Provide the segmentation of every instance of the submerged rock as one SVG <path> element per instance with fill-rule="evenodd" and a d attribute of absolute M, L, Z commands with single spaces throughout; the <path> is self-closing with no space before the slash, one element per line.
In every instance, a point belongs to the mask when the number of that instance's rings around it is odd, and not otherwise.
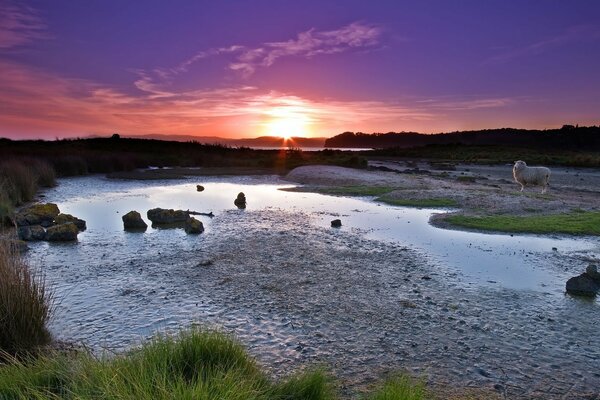
<path fill-rule="evenodd" d="M 197 185 L 196 188 L 198 192 L 201 192 L 205 190 L 204 186 L 200 185 Z"/>
<path fill-rule="evenodd" d="M 238 207 L 240 209 L 246 208 L 246 198 L 244 193 L 242 192 L 240 192 L 237 196 L 237 197 L 234 201 L 234 205 Z"/>
<path fill-rule="evenodd" d="M 588 296 L 592 297 L 597 295 L 597 294 L 600 289 L 600 283 L 596 281 L 587 273 L 584 273 L 580 275 L 569 279 L 566 284 L 566 289 L 567 293 L 574 295 L 583 296 Z"/>
<path fill-rule="evenodd" d="M 148 210 L 147 215 L 148 219 L 151 220 L 153 224 L 167 224 L 182 223 L 186 221 L 189 217 L 189 212 L 181 210 L 166 209 L 157 208 Z"/>
<path fill-rule="evenodd" d="M 122 216 L 123 221 L 125 230 L 130 230 L 145 231 L 148 226 L 145 222 L 141 217 L 140 213 L 136 211 L 131 211 Z"/>
<path fill-rule="evenodd" d="M 331 221 L 331 227 L 338 228 L 340 228 L 342 225 L 342 223 L 340 219 L 336 219 Z"/>
<path fill-rule="evenodd" d="M 64 224 L 52 226 L 46 230 L 45 240 L 50 241 L 73 241 L 77 240 L 77 234 L 80 232 L 76 225 L 72 222 L 69 222 Z"/>
<path fill-rule="evenodd" d="M 184 228 L 186 233 L 191 234 L 199 234 L 203 232 L 204 228 L 202 222 L 193 217 L 191 217 L 186 220 Z"/>
<path fill-rule="evenodd" d="M 61 213 L 54 220 L 55 224 L 59 225 L 64 224 L 70 222 L 74 223 L 80 231 L 82 231 L 86 230 L 86 221 L 83 220 L 73 216 L 69 214 L 65 214 Z"/>
<path fill-rule="evenodd" d="M 17 226 L 42 225 L 40 226 L 46 227 L 51 226 L 54 222 L 55 218 L 59 215 L 60 212 L 57 205 L 53 203 L 48 203 L 44 204 L 34 204 L 19 211 L 16 216 L 15 219 Z"/>

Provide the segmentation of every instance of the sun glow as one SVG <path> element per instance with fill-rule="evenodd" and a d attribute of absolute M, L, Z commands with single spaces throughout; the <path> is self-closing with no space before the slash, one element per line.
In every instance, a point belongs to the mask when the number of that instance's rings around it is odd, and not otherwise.
<path fill-rule="evenodd" d="M 276 136 L 281 137 L 287 140 L 293 137 L 306 137 L 309 132 L 310 119 L 301 106 L 284 106 L 280 107 L 275 107 L 266 112 L 270 119 L 265 124 L 265 134 L 271 136 Z"/>

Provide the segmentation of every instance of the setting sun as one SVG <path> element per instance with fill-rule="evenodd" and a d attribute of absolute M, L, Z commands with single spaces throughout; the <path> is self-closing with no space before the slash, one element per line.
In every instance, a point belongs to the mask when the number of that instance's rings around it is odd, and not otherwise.
<path fill-rule="evenodd" d="M 265 134 L 271 136 L 278 136 L 287 139 L 294 137 L 303 137 L 307 136 L 309 132 L 310 118 L 307 116 L 306 111 L 301 105 L 286 105 L 279 107 L 275 107 L 266 112 L 270 119 L 265 124 Z"/>

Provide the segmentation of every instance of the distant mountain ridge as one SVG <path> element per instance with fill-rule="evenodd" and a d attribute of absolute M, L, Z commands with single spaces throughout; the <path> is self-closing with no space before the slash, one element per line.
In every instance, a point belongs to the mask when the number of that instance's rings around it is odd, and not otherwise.
<path fill-rule="evenodd" d="M 532 130 L 508 128 L 492 129 L 434 134 L 422 134 L 415 132 L 394 132 L 369 134 L 360 132 L 345 132 L 326 140 L 324 145 L 328 148 L 378 148 L 401 147 L 405 148 L 432 145 L 458 144 L 467 145 L 496 145 L 520 147 L 555 148 L 594 150 L 600 150 L 600 126 L 580 127 L 565 124 L 561 129 Z"/>
<path fill-rule="evenodd" d="M 288 139 L 272 136 L 264 136 L 253 138 L 232 139 L 213 136 L 174 135 L 150 134 L 145 135 L 129 135 L 123 136 L 128 138 L 149 139 L 171 141 L 177 141 L 184 142 L 193 141 L 206 144 L 220 144 L 235 147 L 308 147 L 323 148 L 325 143 L 326 137 L 313 137 L 309 138 L 301 137 L 295 137 Z"/>

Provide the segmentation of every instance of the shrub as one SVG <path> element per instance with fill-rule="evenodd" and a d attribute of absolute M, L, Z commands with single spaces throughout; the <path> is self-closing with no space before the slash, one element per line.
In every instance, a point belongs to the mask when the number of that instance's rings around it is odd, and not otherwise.
<path fill-rule="evenodd" d="M 52 308 L 52 295 L 47 289 L 44 277 L 37 271 L 32 270 L 18 252 L 15 247 L 10 245 L 8 241 L 1 239 L 0 244 L 0 353 L 4 352 L 13 355 L 21 355 L 35 350 L 38 346 L 46 344 L 50 341 L 50 335 L 46 327 Z"/>
<path fill-rule="evenodd" d="M 38 186 L 45 187 L 52 187 L 56 186 L 56 174 L 54 168 L 47 162 L 43 160 L 39 159 L 34 159 L 31 163 L 31 167 L 32 167 L 36 177 Z"/>
<path fill-rule="evenodd" d="M 8 198 L 13 205 L 18 205 L 31 200 L 35 195 L 37 188 L 37 181 L 34 170 L 28 167 L 23 163 L 16 160 L 4 161 L 0 166 L 0 180 Z"/>

